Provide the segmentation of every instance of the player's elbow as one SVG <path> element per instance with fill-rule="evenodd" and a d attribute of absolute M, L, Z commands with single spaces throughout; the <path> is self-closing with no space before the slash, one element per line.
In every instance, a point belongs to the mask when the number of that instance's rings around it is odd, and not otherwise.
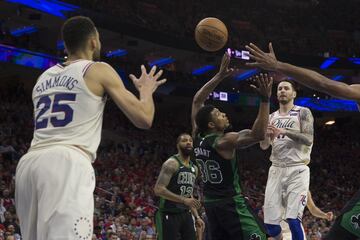
<path fill-rule="evenodd" d="M 304 144 L 307 146 L 311 146 L 313 143 L 313 137 L 308 137 L 306 140 L 305 142 L 304 140 Z"/>
<path fill-rule="evenodd" d="M 158 185 L 154 185 L 156 186 L 153 188 L 153 190 L 156 196 L 159 196 L 160 190 Z"/>
<path fill-rule="evenodd" d="M 151 118 L 144 118 L 140 119 L 134 122 L 134 125 L 138 128 L 143 129 L 147 130 L 145 129 L 150 129 L 152 127 L 153 119 Z"/>
<path fill-rule="evenodd" d="M 152 126 L 152 122 L 145 122 L 141 124 L 138 126 L 138 128 L 146 130 L 151 128 Z"/>
<path fill-rule="evenodd" d="M 156 196 L 161 196 L 163 191 L 163 188 L 161 186 L 157 185 L 155 185 L 155 188 L 154 186 L 153 190 Z"/>
<path fill-rule="evenodd" d="M 193 108 L 199 108 L 201 107 L 203 103 L 203 100 L 197 93 L 194 97 L 192 102 Z"/>
<path fill-rule="evenodd" d="M 258 131 L 252 131 L 252 134 L 254 141 L 259 142 L 263 141 L 264 139 L 265 141 L 265 131 L 260 130 Z"/>
<path fill-rule="evenodd" d="M 270 145 L 264 142 L 265 141 L 260 141 L 260 148 L 263 150 L 267 150 L 268 149 Z"/>
<path fill-rule="evenodd" d="M 200 101 L 199 97 L 195 95 L 192 102 L 193 105 L 199 105 L 201 101 Z"/>

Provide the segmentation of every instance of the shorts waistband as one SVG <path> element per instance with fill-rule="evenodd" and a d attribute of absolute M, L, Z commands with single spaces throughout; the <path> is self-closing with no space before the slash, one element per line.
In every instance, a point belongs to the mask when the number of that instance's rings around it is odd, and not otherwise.
<path fill-rule="evenodd" d="M 291 167 L 300 166 L 307 166 L 307 164 L 303 163 L 289 163 L 291 164 L 283 163 L 272 163 L 272 165 L 271 166 L 283 168 Z"/>
<path fill-rule="evenodd" d="M 77 146 L 73 145 L 63 145 L 59 144 L 57 145 L 40 146 L 38 147 L 29 147 L 31 148 L 27 151 L 29 152 L 33 152 L 38 151 L 55 147 L 63 147 L 72 149 L 80 153 L 88 159 L 91 164 L 92 159 L 90 155 L 81 148 Z"/>

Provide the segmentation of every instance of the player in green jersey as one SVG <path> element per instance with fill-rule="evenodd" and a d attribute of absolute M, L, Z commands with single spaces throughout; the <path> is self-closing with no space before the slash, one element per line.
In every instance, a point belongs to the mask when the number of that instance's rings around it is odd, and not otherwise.
<path fill-rule="evenodd" d="M 196 226 L 200 231 L 204 231 L 204 223 L 199 215 L 197 210 L 201 205 L 199 201 L 193 197 L 193 191 L 196 179 L 198 175 L 198 167 L 190 161 L 190 157 L 193 151 L 193 142 L 192 138 L 189 134 L 183 133 L 177 138 L 177 145 L 178 153 L 172 156 L 162 164 L 162 168 L 156 183 L 154 190 L 155 194 L 160 197 L 159 209 L 156 214 L 156 224 L 158 235 L 158 240 L 195 240 L 196 238 L 193 217 L 194 217 Z"/>
<path fill-rule="evenodd" d="M 205 100 L 220 82 L 232 73 L 232 69 L 228 68 L 230 61 L 229 55 L 225 53 L 223 57 L 219 72 L 207 83 L 198 91 L 194 97 L 192 107 L 192 116 L 193 136 L 195 139 L 194 149 L 197 161 L 200 167 L 204 184 L 204 204 L 209 224 L 210 232 L 212 240 L 219 240 L 223 239 L 232 240 L 265 240 L 267 237 L 263 225 L 252 211 L 243 195 L 240 185 L 239 173 L 236 150 L 242 148 L 252 145 L 259 142 L 264 139 L 269 117 L 269 99 L 271 95 L 272 83 L 272 79 L 265 74 L 261 74 L 255 78 L 257 86 L 251 85 L 258 93 L 261 99 L 258 115 L 253 125 L 252 129 L 246 129 L 239 132 L 230 132 L 226 131 L 230 124 L 226 114 L 213 106 L 209 105 L 204 105 Z"/>

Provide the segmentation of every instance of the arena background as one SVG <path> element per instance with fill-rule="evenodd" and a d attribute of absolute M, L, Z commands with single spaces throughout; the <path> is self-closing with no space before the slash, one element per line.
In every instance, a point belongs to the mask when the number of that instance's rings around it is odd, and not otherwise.
<path fill-rule="evenodd" d="M 152 190 L 162 162 L 175 152 L 175 139 L 178 134 L 190 130 L 190 110 L 192 98 L 196 91 L 216 73 L 223 53 L 227 47 L 240 50 L 251 41 L 265 48 L 268 42 L 272 41 L 279 59 L 316 70 L 334 80 L 349 83 L 360 83 L 359 67 L 360 63 L 360 0 L 339 1 L 331 0 L 257 0 L 250 1 L 186 0 L 177 1 L 153 0 L 71 0 L 65 1 L 37 0 L 6 0 L 0 2 L 0 197 L 0 239 L 22 239 L 14 205 L 14 178 L 17 161 L 27 151 L 32 137 L 33 123 L 31 91 L 37 78 L 42 71 L 56 63 L 66 59 L 63 43 L 60 38 L 60 26 L 67 17 L 78 15 L 90 16 L 99 28 L 102 44 L 102 59 L 116 69 L 129 89 L 134 90 L 128 78 L 129 73 L 139 74 L 141 64 L 161 66 L 168 81 L 156 94 L 156 114 L 153 128 L 147 131 L 135 129 L 110 100 L 105 110 L 103 137 L 95 164 L 96 176 L 94 227 L 94 239 L 119 239 L 123 240 L 156 239 L 156 232 L 154 222 L 157 200 Z M 334 99 L 326 95 L 299 86 L 297 104 L 309 107 L 315 116 L 315 141 L 310 165 L 311 173 L 310 187 L 315 202 L 323 211 L 333 211 L 337 216 L 339 211 L 355 192 L 360 182 L 358 171 L 360 167 L 359 120 L 356 103 Z M 260 71 L 246 68 L 240 59 L 233 59 L 231 64 L 235 69 L 233 75 L 219 86 L 209 99 L 214 105 L 220 106 L 230 115 L 235 129 L 249 128 L 256 116 L 258 100 L 252 91 L 247 80 Z M 261 217 L 270 151 L 260 151 L 259 145 L 239 152 L 243 187 L 253 208 Z M 199 21 L 208 16 L 217 17 L 225 23 L 229 31 L 229 41 L 224 49 L 215 53 L 209 53 L 199 49 L 194 40 L 194 28 Z M 328 230 L 332 223 L 312 217 L 306 209 L 303 223 L 308 239 L 320 239 Z M 272 109 L 278 105 L 273 98 Z M 275 75 L 275 81 L 285 76 Z"/>

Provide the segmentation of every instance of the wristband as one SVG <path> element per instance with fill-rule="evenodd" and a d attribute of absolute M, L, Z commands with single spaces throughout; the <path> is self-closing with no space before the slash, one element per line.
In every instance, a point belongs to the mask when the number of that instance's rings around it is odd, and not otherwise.
<path fill-rule="evenodd" d="M 262 104 L 263 103 L 268 103 L 270 99 L 269 98 L 264 96 L 260 96 Z"/>

